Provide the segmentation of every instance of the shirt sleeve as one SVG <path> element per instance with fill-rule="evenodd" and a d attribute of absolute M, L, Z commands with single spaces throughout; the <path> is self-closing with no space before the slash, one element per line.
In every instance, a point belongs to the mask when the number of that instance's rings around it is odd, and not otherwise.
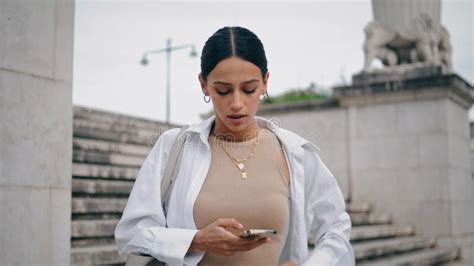
<path fill-rule="evenodd" d="M 354 253 L 350 243 L 351 225 L 351 221 L 349 216 L 345 209 L 345 202 L 341 191 L 334 177 L 314 150 L 305 150 L 305 199 L 306 203 L 305 210 L 306 215 L 305 220 L 310 241 L 314 243 L 315 247 L 308 257 L 303 263 L 303 265 L 355 265 Z"/>
<path fill-rule="evenodd" d="M 170 265 L 196 265 L 202 258 L 205 253 L 199 252 L 187 252 L 194 237 L 198 230 L 193 229 L 171 228 L 166 228 L 166 218 L 162 209 L 161 196 L 161 182 L 168 155 L 180 129 L 176 128 L 165 132 L 160 136 L 157 142 L 153 147 L 140 169 L 134 184 L 126 206 L 121 218 L 115 229 L 115 238 L 118 251 L 121 255 L 132 253 L 139 253 L 148 254 Z"/>

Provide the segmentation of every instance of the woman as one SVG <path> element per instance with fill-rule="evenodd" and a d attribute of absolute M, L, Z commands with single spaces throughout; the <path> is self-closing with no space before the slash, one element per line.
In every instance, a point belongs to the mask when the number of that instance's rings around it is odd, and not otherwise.
<path fill-rule="evenodd" d="M 354 256 L 349 241 L 351 224 L 341 192 L 334 178 L 316 153 L 317 148 L 310 142 L 260 117 L 255 116 L 261 98 L 266 94 L 269 75 L 265 53 L 262 43 L 254 33 L 242 27 L 225 27 L 220 29 L 207 40 L 202 52 L 199 79 L 205 102 L 213 101 L 214 115 L 208 119 L 185 129 L 186 141 L 178 174 L 169 197 L 166 216 L 161 207 L 160 183 L 170 150 L 180 130 L 176 128 L 164 132 L 154 146 L 140 170 L 124 212 L 115 232 L 118 249 L 121 254 L 136 252 L 148 254 L 171 265 L 195 264 L 204 265 L 354 265 Z M 245 238 L 241 235 L 244 229 L 272 229 L 277 231 L 276 235 L 268 237 Z M 315 243 L 315 249 L 308 255 L 308 238 Z"/>

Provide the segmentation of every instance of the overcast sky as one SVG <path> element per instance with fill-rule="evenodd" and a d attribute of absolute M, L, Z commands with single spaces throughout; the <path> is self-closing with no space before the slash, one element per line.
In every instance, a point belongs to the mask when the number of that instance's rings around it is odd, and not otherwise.
<path fill-rule="evenodd" d="M 166 70 L 165 54 L 158 54 L 150 57 L 151 63 L 145 67 L 138 64 L 143 52 L 165 47 L 167 37 L 172 39 L 172 45 L 195 44 L 199 55 L 207 38 L 223 26 L 239 25 L 249 28 L 259 36 L 265 46 L 270 74 L 268 91 L 270 95 L 278 94 L 288 89 L 308 86 L 311 82 L 330 87 L 344 80 L 350 81 L 351 75 L 361 70 L 363 62 L 362 44 L 364 40 L 363 28 L 372 18 L 370 0 L 283 2 L 235 2 L 227 1 L 211 2 L 189 1 L 185 2 L 141 1 L 106 1 L 76 0 L 75 19 L 73 104 L 93 107 L 160 120 L 165 120 L 165 100 Z M 172 52 L 171 69 L 171 121 L 177 123 L 194 123 L 200 121 L 199 114 L 211 110 L 212 104 L 204 104 L 197 77 L 200 70 L 199 56 L 195 58 L 189 56 L 190 49 Z M 454 71 L 472 84 L 474 80 L 473 0 L 444 0 L 442 4 L 442 22 L 450 32 L 453 49 Z"/>

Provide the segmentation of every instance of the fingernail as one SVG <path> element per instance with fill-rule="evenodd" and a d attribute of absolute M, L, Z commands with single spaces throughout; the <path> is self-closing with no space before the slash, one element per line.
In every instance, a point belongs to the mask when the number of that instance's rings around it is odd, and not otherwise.
<path fill-rule="evenodd" d="M 243 225 L 241 224 L 238 225 L 239 228 L 243 228 Z"/>

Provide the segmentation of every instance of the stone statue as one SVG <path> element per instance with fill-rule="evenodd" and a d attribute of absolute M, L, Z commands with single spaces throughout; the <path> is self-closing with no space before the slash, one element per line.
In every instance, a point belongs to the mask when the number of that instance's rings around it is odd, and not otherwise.
<path fill-rule="evenodd" d="M 380 0 L 372 0 L 372 4 L 374 9 L 374 21 L 370 22 L 364 29 L 366 38 L 363 47 L 365 55 L 364 71 L 368 71 L 374 59 L 379 58 L 385 66 L 392 67 L 397 65 L 418 63 L 420 62 L 435 65 L 443 65 L 449 73 L 452 67 L 451 56 L 452 50 L 447 29 L 440 24 L 440 0 L 416 0 L 402 1 Z"/>

